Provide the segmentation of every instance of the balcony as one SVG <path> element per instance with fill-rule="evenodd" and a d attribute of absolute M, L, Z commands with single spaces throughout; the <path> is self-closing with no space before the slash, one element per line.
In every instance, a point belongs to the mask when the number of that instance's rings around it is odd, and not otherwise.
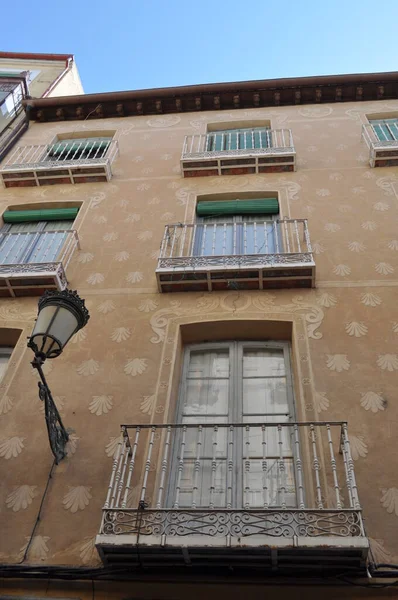
<path fill-rule="evenodd" d="M 60 184 L 76 184 L 108 181 L 112 178 L 111 166 L 118 152 L 118 145 L 116 140 L 110 141 L 105 144 L 88 144 L 86 140 L 80 143 L 77 139 L 75 144 L 63 145 L 62 140 L 50 145 L 18 146 L 3 163 L 0 168 L 0 174 L 4 187 L 8 188 L 17 187 L 27 187 Z"/>
<path fill-rule="evenodd" d="M 0 297 L 40 296 L 44 290 L 51 289 L 63 290 L 67 287 L 68 281 L 66 275 L 68 265 L 76 249 L 80 247 L 78 235 L 75 230 L 58 230 L 30 233 L 6 233 L 0 234 Z"/>
<path fill-rule="evenodd" d="M 191 135 L 185 137 L 181 159 L 182 177 L 229 175 L 275 172 L 286 172 L 295 170 L 295 151 L 291 129 L 264 129 L 262 130 L 246 130 L 242 132 L 217 132 L 200 135 Z"/>
<path fill-rule="evenodd" d="M 228 290 L 240 289 L 303 288 L 315 287 L 315 263 L 313 257 L 307 223 L 306 219 L 286 219 L 270 221 L 233 223 L 232 222 L 208 224 L 204 223 L 166 225 L 156 271 L 159 291 L 165 292 Z"/>
<path fill-rule="evenodd" d="M 373 125 L 369 123 L 362 126 L 362 138 L 365 142 L 369 150 L 369 163 L 371 167 L 375 167 L 398 166 L 398 128 L 396 125 L 395 128 L 386 126 L 382 127 Z"/>
<path fill-rule="evenodd" d="M 124 425 L 114 460 L 99 534 L 95 542 L 105 566 L 153 569 L 192 569 L 199 568 L 231 571 L 237 568 L 291 573 L 337 571 L 364 568 L 369 543 L 365 536 L 346 422 L 213 424 L 196 422 L 182 425 Z"/>

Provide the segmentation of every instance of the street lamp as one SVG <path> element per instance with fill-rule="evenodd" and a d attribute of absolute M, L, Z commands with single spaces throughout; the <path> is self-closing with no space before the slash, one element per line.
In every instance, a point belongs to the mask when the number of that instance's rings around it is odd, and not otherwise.
<path fill-rule="evenodd" d="M 31 364 L 38 371 L 41 381 L 38 382 L 40 399 L 44 401 L 46 421 L 50 445 L 57 464 L 65 457 L 66 453 L 65 447 L 69 437 L 65 429 L 44 375 L 42 367 L 45 360 L 55 358 L 60 355 L 71 337 L 86 325 L 90 317 L 84 300 L 79 297 L 76 291 L 66 289 L 62 291 L 47 290 L 39 300 L 38 305 L 38 316 L 32 333 L 28 340 L 28 347 L 32 349 L 35 355 Z"/>

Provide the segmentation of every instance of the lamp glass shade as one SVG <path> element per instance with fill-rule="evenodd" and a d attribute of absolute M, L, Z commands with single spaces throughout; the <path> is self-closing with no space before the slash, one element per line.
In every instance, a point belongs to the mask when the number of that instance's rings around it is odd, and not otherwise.
<path fill-rule="evenodd" d="M 51 304 L 43 307 L 40 311 L 32 334 L 31 339 L 36 345 L 40 353 L 44 354 L 48 358 L 58 356 L 66 344 L 79 327 L 78 321 L 75 313 L 64 306 L 51 305 Z"/>

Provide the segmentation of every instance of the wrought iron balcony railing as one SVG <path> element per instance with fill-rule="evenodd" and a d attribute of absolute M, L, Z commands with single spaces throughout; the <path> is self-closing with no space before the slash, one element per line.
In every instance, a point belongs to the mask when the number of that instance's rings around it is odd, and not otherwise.
<path fill-rule="evenodd" d="M 209 422 L 174 425 L 125 425 L 115 454 L 97 545 L 103 560 L 108 565 L 122 562 L 139 563 L 143 566 L 197 564 L 210 561 L 236 566 L 242 564 L 263 568 L 277 566 L 279 557 L 281 568 L 311 566 L 315 568 L 363 566 L 367 553 L 368 543 L 364 530 L 346 422 L 277 422 L 281 417 L 275 416 L 275 422 L 234 424 Z"/>
<path fill-rule="evenodd" d="M 315 267 L 308 228 L 307 219 L 286 219 L 254 222 L 228 222 L 185 224 L 181 223 L 166 225 L 156 270 L 159 290 L 164 292 L 181 291 L 204 291 L 234 289 L 259 289 L 287 287 L 315 287 Z"/>
<path fill-rule="evenodd" d="M 362 125 L 362 137 L 369 149 L 369 163 L 371 167 L 398 166 L 398 120 L 397 125 L 393 126 L 386 125 L 382 126 L 367 124 Z"/>
<path fill-rule="evenodd" d="M 78 235 L 75 230 L 54 230 L 52 231 L 8 233 L 0 233 L 0 297 L 36 295 L 41 295 L 45 289 L 56 289 L 61 290 L 65 289 L 68 283 L 66 275 L 67 268 L 74 253 L 80 246 Z"/>
<path fill-rule="evenodd" d="M 111 166 L 118 152 L 118 142 L 114 140 L 94 145 L 87 140 L 83 141 L 77 140 L 77 144 L 66 144 L 64 149 L 60 140 L 53 144 L 20 146 L 13 150 L 0 167 L 0 174 L 5 188 L 16 187 L 27 187 L 70 183 L 74 184 L 92 182 L 108 181 L 112 178 Z"/>
<path fill-rule="evenodd" d="M 214 132 L 207 134 L 198 134 L 186 136 L 184 142 L 181 159 L 182 173 L 184 177 L 209 176 L 294 171 L 296 154 L 291 129 L 264 129 L 254 129 L 226 132 Z"/>

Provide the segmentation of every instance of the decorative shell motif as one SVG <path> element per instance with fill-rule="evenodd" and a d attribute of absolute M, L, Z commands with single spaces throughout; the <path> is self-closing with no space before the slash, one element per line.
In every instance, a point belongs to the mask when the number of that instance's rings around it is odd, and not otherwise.
<path fill-rule="evenodd" d="M 70 343 L 75 343 L 73 344 L 79 343 L 79 344 L 85 340 L 87 336 L 87 334 L 85 330 L 83 329 L 78 330 L 73 336 L 70 341 Z"/>
<path fill-rule="evenodd" d="M 105 448 L 105 452 L 107 456 L 113 458 L 117 455 L 118 451 L 119 444 L 121 440 L 120 436 L 116 436 L 118 437 L 113 437 L 109 438 L 109 441 Z"/>
<path fill-rule="evenodd" d="M 325 248 L 321 242 L 314 242 L 312 245 L 313 252 L 318 255 L 324 252 L 325 252 Z"/>
<path fill-rule="evenodd" d="M 77 367 L 77 371 L 79 375 L 87 376 L 92 375 L 94 375 L 99 369 L 99 362 L 93 359 L 89 359 L 89 360 L 83 362 Z"/>
<path fill-rule="evenodd" d="M 134 271 L 136 272 L 130 272 L 126 277 L 126 281 L 129 283 L 136 283 L 140 282 L 143 278 L 143 273 L 139 271 Z"/>
<path fill-rule="evenodd" d="M 343 174 L 338 172 L 334 173 L 332 173 L 329 175 L 329 179 L 333 181 L 339 181 L 343 179 Z"/>
<path fill-rule="evenodd" d="M 388 248 L 391 250 L 393 250 L 397 251 L 398 249 L 398 240 L 391 240 L 388 244 Z"/>
<path fill-rule="evenodd" d="M 105 233 L 103 237 L 103 241 L 108 242 L 114 241 L 118 239 L 118 233 L 116 232 L 107 232 L 109 233 Z"/>
<path fill-rule="evenodd" d="M 49 550 L 47 543 L 51 538 L 47 536 L 36 535 L 33 539 L 29 549 L 29 557 L 37 561 L 42 561 L 46 560 Z M 30 539 L 29 537 L 26 538 L 26 543 L 20 550 L 19 557 L 22 559 Z"/>
<path fill-rule="evenodd" d="M 127 260 L 131 257 L 130 256 L 129 252 L 125 251 L 123 251 L 116 253 L 114 256 L 114 260 L 118 262 L 122 262 Z"/>
<path fill-rule="evenodd" d="M 151 198 L 148 202 L 149 205 L 156 205 L 160 204 L 160 198 L 158 197 L 155 197 Z"/>
<path fill-rule="evenodd" d="M 380 202 L 373 204 L 373 209 L 380 212 L 387 211 L 390 207 L 390 205 L 386 203 Z"/>
<path fill-rule="evenodd" d="M 132 359 L 127 362 L 124 368 L 124 372 L 129 375 L 134 376 L 141 375 L 147 368 L 147 359 L 139 358 L 134 358 L 136 359 Z"/>
<path fill-rule="evenodd" d="M 67 443 L 66 446 L 66 452 L 68 457 L 70 457 L 76 453 L 78 442 L 80 438 L 74 434 L 69 434 L 69 438 Z"/>
<path fill-rule="evenodd" d="M 377 364 L 381 369 L 390 371 L 391 372 L 395 370 L 398 370 L 398 355 L 396 354 L 387 354 L 383 355 L 379 355 L 378 359 L 377 360 Z"/>
<path fill-rule="evenodd" d="M 366 193 L 366 189 L 362 186 L 352 187 L 351 191 L 353 194 L 358 195 Z"/>
<path fill-rule="evenodd" d="M 368 332 L 368 328 L 362 321 L 360 322 L 350 322 L 346 324 L 345 329 L 347 334 L 351 336 L 357 337 L 361 337 L 367 334 Z"/>
<path fill-rule="evenodd" d="M 83 564 L 90 564 L 97 563 L 99 559 L 97 551 L 95 546 L 95 542 L 96 538 L 85 538 L 85 540 L 81 546 L 79 554 Z"/>
<path fill-rule="evenodd" d="M 136 213 L 131 213 L 126 217 L 125 222 L 130 223 L 132 223 L 140 221 L 141 217 L 140 214 Z"/>
<path fill-rule="evenodd" d="M 137 237 L 140 241 L 147 241 L 153 238 L 153 232 L 149 230 L 145 230 L 147 231 L 143 231 L 138 234 Z"/>
<path fill-rule="evenodd" d="M 360 458 L 366 458 L 368 451 L 367 445 L 364 441 L 364 437 L 361 435 L 356 436 L 354 435 L 349 435 L 349 439 L 351 450 L 351 454 L 354 461 L 358 460 Z"/>
<path fill-rule="evenodd" d="M 372 413 L 376 413 L 379 411 L 384 411 L 386 406 L 386 402 L 380 393 L 376 393 L 372 391 L 367 392 L 362 394 L 360 403 L 363 408 L 368 411 L 370 410 Z"/>
<path fill-rule="evenodd" d="M 103 224 L 107 223 L 108 220 L 106 216 L 104 215 L 95 215 L 93 218 L 93 222 L 97 224 Z"/>
<path fill-rule="evenodd" d="M 154 300 L 150 299 L 146 299 L 146 300 L 141 301 L 138 307 L 139 312 L 143 312 L 147 313 L 150 312 L 154 310 L 158 307 L 158 303 Z"/>
<path fill-rule="evenodd" d="M 38 495 L 37 486 L 22 485 L 17 487 L 7 496 L 6 501 L 7 508 L 11 508 L 15 512 L 26 509 L 32 502 L 34 498 Z"/>
<path fill-rule="evenodd" d="M 351 273 L 351 269 L 348 265 L 340 264 L 338 265 L 336 265 L 333 269 L 333 273 L 340 276 L 346 276 L 350 274 Z"/>
<path fill-rule="evenodd" d="M 96 416 L 100 416 L 108 413 L 111 409 L 113 405 L 113 396 L 102 395 L 100 396 L 93 396 L 91 401 L 89 405 L 89 409 L 91 413 L 95 414 Z"/>
<path fill-rule="evenodd" d="M 314 405 L 317 412 L 325 411 L 329 408 L 330 404 L 329 400 L 326 396 L 326 392 L 316 392 L 314 398 Z"/>
<path fill-rule="evenodd" d="M 161 215 L 160 220 L 164 222 L 169 222 L 173 220 L 174 218 L 174 214 L 170 212 L 166 212 Z"/>
<path fill-rule="evenodd" d="M 347 355 L 343 354 L 336 354 L 334 355 L 327 355 L 327 365 L 330 370 L 338 372 L 341 372 L 350 368 L 350 362 L 347 358 Z"/>
<path fill-rule="evenodd" d="M 321 306 L 328 308 L 335 306 L 337 303 L 337 299 L 333 294 L 325 293 L 327 292 L 323 293 L 318 297 L 317 298 L 317 303 Z"/>
<path fill-rule="evenodd" d="M 92 273 L 86 280 L 88 284 L 94 285 L 98 284 L 103 283 L 104 279 L 105 279 L 103 274 L 101 273 Z"/>
<path fill-rule="evenodd" d="M 127 328 L 123 327 L 119 327 L 119 328 L 114 329 L 111 335 L 111 340 L 117 343 L 120 343 L 127 340 L 131 335 L 131 330 Z"/>
<path fill-rule="evenodd" d="M 343 205 L 339 205 L 338 210 L 343 213 L 347 213 L 352 211 L 353 210 L 352 206 L 345 204 Z"/>
<path fill-rule="evenodd" d="M 91 262 L 94 258 L 94 254 L 93 254 L 89 252 L 80 252 L 77 259 L 79 263 L 85 264 Z"/>
<path fill-rule="evenodd" d="M 71 513 L 75 513 L 79 510 L 83 510 L 87 507 L 92 496 L 90 493 L 91 487 L 85 486 L 77 486 L 75 487 L 68 487 L 69 491 L 65 494 L 62 501 L 64 506 L 65 510 L 69 510 Z"/>
<path fill-rule="evenodd" d="M 336 232 L 340 230 L 341 229 L 340 225 L 333 223 L 327 223 L 324 227 L 325 230 L 329 232 Z"/>
<path fill-rule="evenodd" d="M 372 556 L 376 563 L 387 563 L 391 562 L 391 555 L 389 551 L 384 547 L 384 542 L 380 539 L 376 539 L 368 537 L 370 545 L 371 551 Z"/>
<path fill-rule="evenodd" d="M 370 306 L 375 307 L 381 304 L 382 303 L 382 299 L 377 295 L 372 293 L 365 293 L 361 295 L 361 303 L 367 306 Z"/>
<path fill-rule="evenodd" d="M 326 197 L 331 195 L 331 193 L 329 189 L 323 188 L 322 189 L 318 189 L 316 190 L 316 194 L 321 197 Z"/>
<path fill-rule="evenodd" d="M 373 221 L 366 221 L 361 224 L 361 226 L 362 228 L 367 231 L 373 231 L 377 228 L 377 224 Z"/>
<path fill-rule="evenodd" d="M 398 517 L 398 489 L 394 487 L 386 489 L 382 489 L 382 495 L 380 501 L 382 505 L 390 514 L 394 513 Z"/>
<path fill-rule="evenodd" d="M 398 333 L 398 322 L 394 322 L 392 325 L 392 329 L 394 333 Z"/>
<path fill-rule="evenodd" d="M 115 310 L 116 306 L 114 302 L 110 300 L 107 300 L 103 302 L 98 306 L 98 311 L 103 314 L 106 314 Z"/>
<path fill-rule="evenodd" d="M 7 460 L 18 457 L 22 451 L 24 447 L 23 442 L 25 438 L 15 436 L 4 440 L 0 442 L 0 457 L 4 458 Z"/>
<path fill-rule="evenodd" d="M 388 263 L 382 262 L 375 264 L 375 269 L 377 273 L 381 274 L 386 275 L 390 274 L 394 272 L 394 267 Z"/>
<path fill-rule="evenodd" d="M 362 242 L 354 241 L 349 243 L 348 244 L 348 249 L 353 252 L 359 253 L 365 251 L 366 247 Z"/>
<path fill-rule="evenodd" d="M 149 396 L 144 396 L 140 404 L 140 409 L 142 413 L 147 414 L 151 414 L 153 410 L 156 400 L 156 395 L 153 395 Z"/>
<path fill-rule="evenodd" d="M 4 395 L 0 400 L 0 415 L 4 415 L 8 413 L 12 409 L 13 405 L 13 398 L 6 395 Z"/>

